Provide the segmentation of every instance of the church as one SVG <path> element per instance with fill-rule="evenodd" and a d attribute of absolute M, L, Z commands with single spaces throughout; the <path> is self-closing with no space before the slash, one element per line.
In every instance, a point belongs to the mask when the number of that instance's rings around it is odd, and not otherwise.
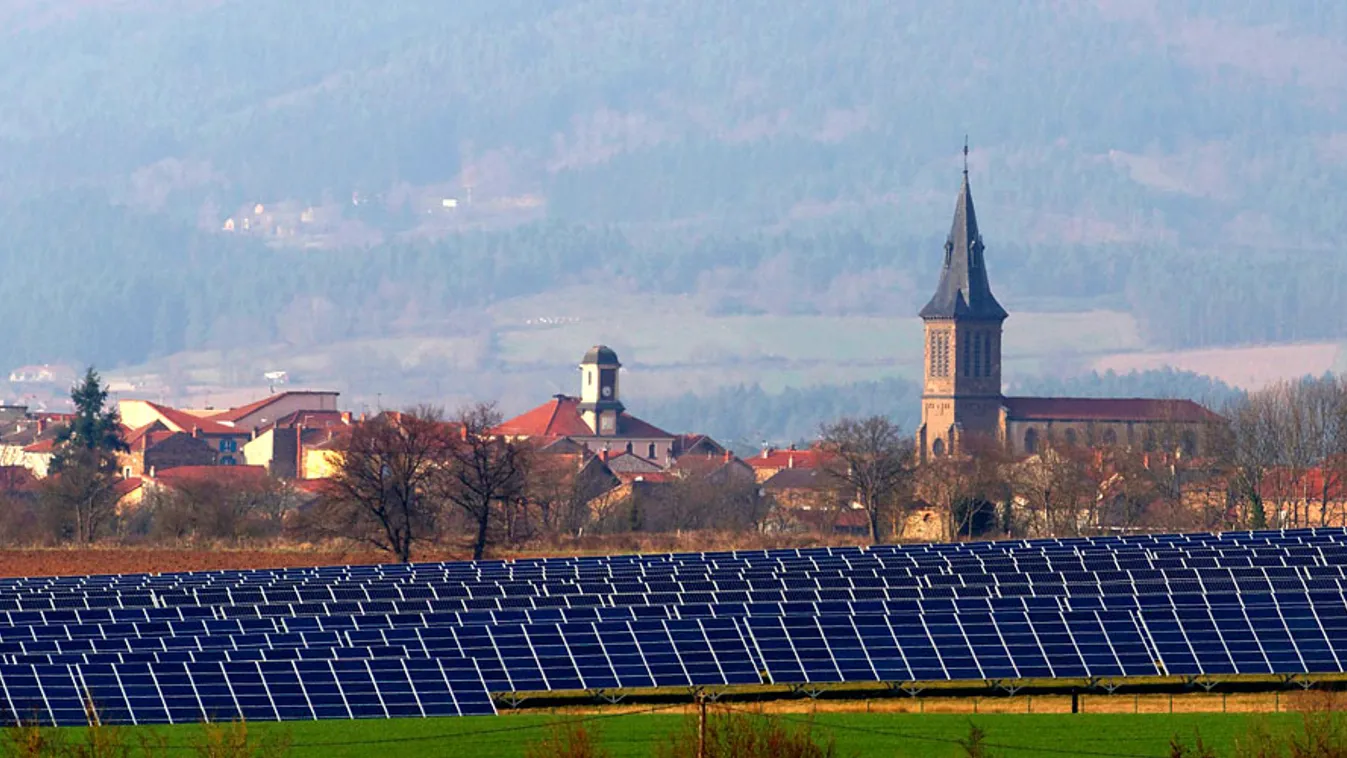
<path fill-rule="evenodd" d="M 1166 449 L 1191 456 L 1200 454 L 1206 431 L 1222 417 L 1188 399 L 1008 397 L 1002 394 L 1002 325 L 1009 315 L 992 293 L 966 165 L 946 246 L 937 290 L 919 314 L 924 323 L 924 378 L 920 427 L 917 433 L 917 448 L 922 458 L 943 456 L 979 438 L 998 443 L 1016 455 L 1033 455 L 1045 444 L 1096 446 L 1122 445 L 1144 450 Z"/>

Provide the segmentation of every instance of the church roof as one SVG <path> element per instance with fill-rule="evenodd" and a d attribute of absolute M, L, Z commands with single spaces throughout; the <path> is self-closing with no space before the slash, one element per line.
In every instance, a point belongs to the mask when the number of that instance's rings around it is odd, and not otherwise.
<path fill-rule="evenodd" d="M 1091 421 L 1208 423 L 1221 421 L 1222 417 L 1193 401 L 1183 399 L 1120 398 L 1007 397 L 1002 400 L 1009 419 L 1019 421 Z"/>
<path fill-rule="evenodd" d="M 595 345 L 583 356 L 581 364 L 616 365 L 620 365 L 616 353 L 609 347 L 602 345 Z"/>
<path fill-rule="evenodd" d="M 598 436 L 584 421 L 579 408 L 580 398 L 564 395 L 556 395 L 549 401 L 525 413 L 504 422 L 495 429 L 498 434 L 523 437 L 569 437 L 592 438 Z M 628 438 L 650 439 L 655 438 L 673 438 L 671 434 L 649 423 L 626 413 L 619 414 L 616 434 L 603 436 L 619 439 Z"/>
<path fill-rule="evenodd" d="M 945 258 L 936 292 L 919 314 L 922 319 L 959 318 L 997 321 L 1004 320 L 1008 314 L 992 294 L 986 271 L 981 236 L 979 232 L 966 168 L 965 170 L 950 233 L 945 246 Z"/>

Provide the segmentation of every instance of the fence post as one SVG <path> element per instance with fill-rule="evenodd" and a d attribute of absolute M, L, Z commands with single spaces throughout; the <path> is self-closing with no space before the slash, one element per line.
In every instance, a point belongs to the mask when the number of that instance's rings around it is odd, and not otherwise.
<path fill-rule="evenodd" d="M 1173 709 L 1173 694 L 1172 691 L 1169 695 L 1169 714 L 1173 714 L 1174 710 Z"/>
<path fill-rule="evenodd" d="M 1222 713 L 1227 713 L 1227 693 L 1223 692 L 1222 695 Z"/>

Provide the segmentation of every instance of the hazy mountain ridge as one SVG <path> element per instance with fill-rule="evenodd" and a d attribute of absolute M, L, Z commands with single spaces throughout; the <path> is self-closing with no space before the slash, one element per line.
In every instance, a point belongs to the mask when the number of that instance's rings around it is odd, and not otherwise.
<path fill-rule="evenodd" d="M 1325 3 L 1120 2 L 795 2 L 552 0 L 253 3 L 231 0 L 160 3 L 71 1 L 7 5 L 0 22 L 0 201 L 1 313 L 20 335 L 0 349 L 0 361 L 132 363 L 181 350 L 279 343 L 305 345 L 385 333 L 439 333 L 477 306 L 602 277 L 621 287 L 712 296 L 719 312 L 910 314 L 931 285 L 957 182 L 962 133 L 971 132 L 971 169 L 996 289 L 1009 300 L 1054 300 L 1064 308 L 1127 307 L 1153 344 L 1169 347 L 1340 338 L 1347 316 L 1322 307 L 1347 291 L 1344 220 L 1335 202 L 1346 186 L 1347 10 Z M 321 259 L 287 241 L 219 232 L 224 219 L 256 203 L 335 213 L 360 234 L 327 234 Z M 430 221 L 413 197 L 464 196 L 472 187 L 478 202 L 455 221 Z M 493 339 L 475 323 L 465 328 L 483 345 Z"/>

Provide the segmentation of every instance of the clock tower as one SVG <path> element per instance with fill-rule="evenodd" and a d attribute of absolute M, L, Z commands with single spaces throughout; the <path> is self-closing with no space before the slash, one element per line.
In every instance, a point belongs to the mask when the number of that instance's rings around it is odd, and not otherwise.
<path fill-rule="evenodd" d="M 597 436 L 612 436 L 618 434 L 620 417 L 625 409 L 619 399 L 619 370 L 621 365 L 614 351 L 606 346 L 599 345 L 592 348 L 585 354 L 580 365 L 582 386 L 578 408 L 584 421 Z"/>
<path fill-rule="evenodd" d="M 1001 350 L 1002 324 L 1008 315 L 992 294 L 985 264 L 983 243 L 978 226 L 965 162 L 962 184 L 957 201 L 952 227 L 944 247 L 943 265 L 937 291 L 920 313 L 925 330 L 924 379 L 921 426 L 917 442 L 922 458 L 952 453 L 967 435 L 996 438 L 1000 431 L 1000 410 L 1003 403 L 1001 380 Z"/>

